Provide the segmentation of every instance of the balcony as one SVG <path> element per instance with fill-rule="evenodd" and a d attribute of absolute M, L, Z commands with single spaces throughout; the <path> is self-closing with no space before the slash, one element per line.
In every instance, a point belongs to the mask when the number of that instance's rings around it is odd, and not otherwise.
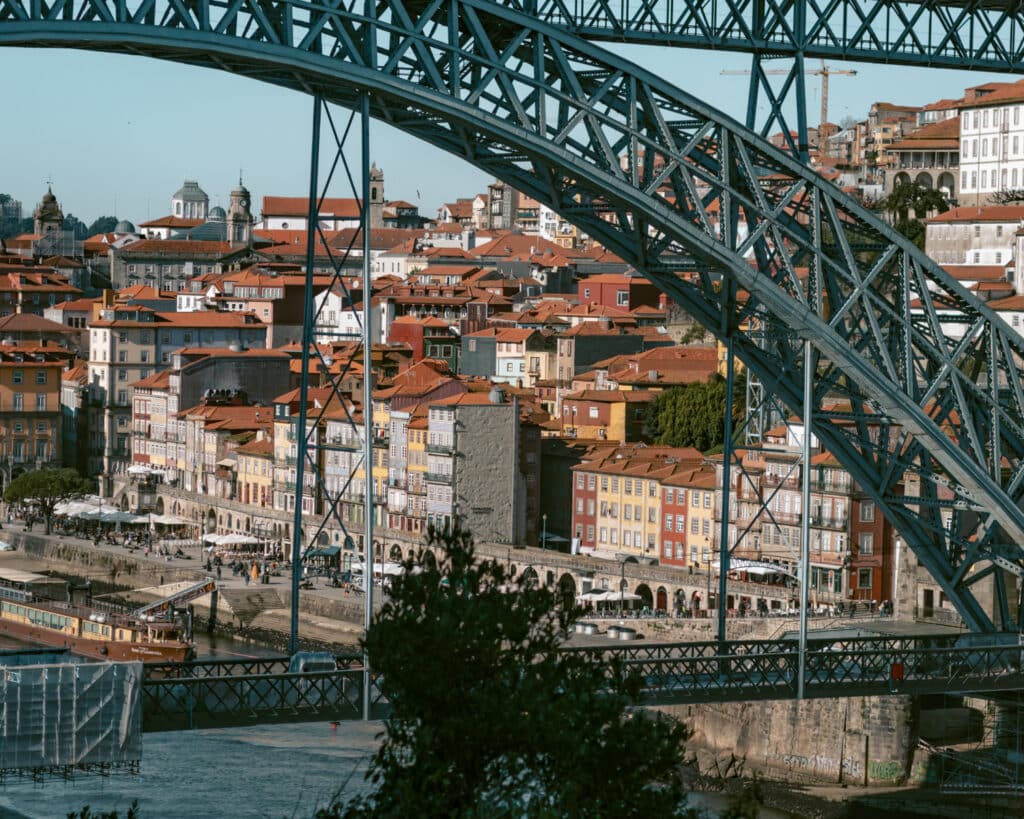
<path fill-rule="evenodd" d="M 811 526 L 819 528 L 845 530 L 849 521 L 847 516 L 837 517 L 834 516 L 826 517 L 819 514 L 812 514 L 810 521 Z"/>
<path fill-rule="evenodd" d="M 453 477 L 451 474 L 433 473 L 428 472 L 425 476 L 426 482 L 439 483 L 450 485 L 453 483 Z"/>
<path fill-rule="evenodd" d="M 328 445 L 333 448 L 350 451 L 361 451 L 362 447 L 362 442 L 354 439 L 344 439 L 339 436 L 334 436 L 328 439 Z"/>
<path fill-rule="evenodd" d="M 794 470 L 794 472 L 785 478 L 771 473 L 765 473 L 762 477 L 762 481 L 763 485 L 772 487 L 777 486 L 781 486 L 789 488 L 800 489 L 800 481 L 798 471 Z"/>
<path fill-rule="evenodd" d="M 426 451 L 431 454 L 448 455 L 453 455 L 453 448 L 450 444 L 432 443 L 428 443 L 426 446 Z"/>

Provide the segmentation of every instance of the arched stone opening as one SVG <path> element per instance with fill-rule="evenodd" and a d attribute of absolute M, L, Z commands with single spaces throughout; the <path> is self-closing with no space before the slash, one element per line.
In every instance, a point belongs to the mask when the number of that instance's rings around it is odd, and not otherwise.
<path fill-rule="evenodd" d="M 638 605 L 651 609 L 653 608 L 654 600 L 653 594 L 649 586 L 644 583 L 637 586 L 635 592 L 641 599 L 638 603 Z"/>
<path fill-rule="evenodd" d="M 568 573 L 564 573 L 558 580 L 556 595 L 556 604 L 564 608 L 569 609 L 575 605 L 576 591 L 576 582 L 572 575 Z"/>
<path fill-rule="evenodd" d="M 668 611 L 668 593 L 665 587 L 659 586 L 656 593 L 655 602 L 655 608 L 659 611 Z"/>

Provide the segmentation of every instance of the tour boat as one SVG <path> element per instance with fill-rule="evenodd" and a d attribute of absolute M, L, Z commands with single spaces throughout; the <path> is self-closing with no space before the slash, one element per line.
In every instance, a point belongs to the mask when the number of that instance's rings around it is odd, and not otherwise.
<path fill-rule="evenodd" d="M 49 600 L 39 600 L 21 583 L 2 582 L 0 581 L 0 632 L 28 642 L 67 649 L 76 654 L 104 660 L 154 662 L 184 661 L 193 658 L 194 646 L 184 639 L 179 624 L 164 617 L 101 612 L 91 607 Z"/>

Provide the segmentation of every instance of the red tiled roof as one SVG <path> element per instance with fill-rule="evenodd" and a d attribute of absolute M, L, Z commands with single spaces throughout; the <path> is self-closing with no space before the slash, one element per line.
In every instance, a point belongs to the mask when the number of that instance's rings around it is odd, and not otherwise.
<path fill-rule="evenodd" d="M 939 223 L 968 222 L 999 222 L 1010 223 L 1024 220 L 1024 205 L 991 205 L 989 206 L 964 206 L 950 209 L 944 213 L 936 215 L 925 220 L 930 224 Z"/>
<path fill-rule="evenodd" d="M 279 217 L 283 216 L 307 218 L 309 211 L 309 201 L 307 197 L 264 196 L 262 202 L 262 212 L 265 217 Z M 360 215 L 359 201 L 354 198 L 342 198 L 332 197 L 323 199 L 319 206 L 319 215 L 340 218 L 358 219 Z"/>

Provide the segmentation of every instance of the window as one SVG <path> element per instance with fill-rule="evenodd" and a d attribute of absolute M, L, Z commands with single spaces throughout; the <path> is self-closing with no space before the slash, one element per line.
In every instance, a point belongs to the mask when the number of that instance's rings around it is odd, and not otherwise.
<path fill-rule="evenodd" d="M 123 405 L 128 403 L 128 394 L 126 390 L 119 390 L 117 394 L 117 403 Z"/>
<path fill-rule="evenodd" d="M 630 504 L 624 504 L 623 511 L 623 516 L 625 520 L 632 520 L 632 513 L 631 515 L 632 508 Z"/>
<path fill-rule="evenodd" d="M 685 533 L 685 519 L 683 515 L 678 515 L 676 522 L 676 531 L 679 533 Z"/>
<path fill-rule="evenodd" d="M 23 383 L 23 370 L 14 370 L 13 373 L 12 380 L 14 384 L 19 384 Z"/>
<path fill-rule="evenodd" d="M 47 384 L 47 374 L 45 370 L 37 370 L 35 374 L 35 384 Z"/>
<path fill-rule="evenodd" d="M 962 189 L 967 187 L 968 180 L 967 171 L 962 172 L 961 185 Z"/>
<path fill-rule="evenodd" d="M 701 534 L 705 536 L 710 536 L 710 520 L 705 518 L 701 522 Z"/>
<path fill-rule="evenodd" d="M 632 494 L 633 484 L 633 480 L 628 478 L 624 480 L 624 490 L 625 494 Z"/>
<path fill-rule="evenodd" d="M 599 535 L 599 543 L 607 543 L 607 527 L 601 527 Z"/>
<path fill-rule="evenodd" d="M 591 296 L 591 292 L 590 288 L 584 288 L 583 293 L 584 298 L 589 300 Z"/>
<path fill-rule="evenodd" d="M 691 492 L 691 504 L 695 507 L 699 507 L 700 503 L 700 493 L 696 492 Z"/>
<path fill-rule="evenodd" d="M 592 474 L 587 476 L 587 488 L 590 490 L 595 490 L 596 486 L 596 476 Z"/>
<path fill-rule="evenodd" d="M 47 395 L 44 393 L 38 393 L 36 396 L 36 411 L 43 412 L 47 411 Z"/>
<path fill-rule="evenodd" d="M 665 558 L 672 558 L 672 549 L 673 545 L 671 541 L 666 541 L 663 546 L 663 554 Z"/>
<path fill-rule="evenodd" d="M 576 507 L 576 514 L 583 514 L 584 509 L 584 505 L 583 498 L 577 498 Z"/>
<path fill-rule="evenodd" d="M 873 555 L 873 534 L 869 532 L 863 532 L 859 534 L 858 543 L 859 551 L 861 555 Z"/>
<path fill-rule="evenodd" d="M 601 476 L 601 491 L 608 491 L 608 480 L 607 476 Z"/>
<path fill-rule="evenodd" d="M 118 372 L 118 381 L 127 381 L 127 370 L 121 368 Z"/>
<path fill-rule="evenodd" d="M 619 492 L 619 480 L 616 476 L 611 479 L 611 492 Z"/>
<path fill-rule="evenodd" d="M 712 494 L 709 492 L 705 492 L 703 499 L 703 505 L 705 509 L 711 508 Z"/>
<path fill-rule="evenodd" d="M 872 572 L 870 569 L 859 569 L 858 572 L 857 584 L 859 589 L 864 589 L 868 590 L 872 589 L 872 581 L 873 583 Z"/>
<path fill-rule="evenodd" d="M 616 306 L 628 306 L 629 302 L 629 294 L 628 290 L 621 290 L 617 291 L 616 298 Z"/>
<path fill-rule="evenodd" d="M 576 480 L 576 486 L 578 489 L 582 489 L 584 485 L 584 475 L 581 473 L 577 473 Z"/>
<path fill-rule="evenodd" d="M 144 350 L 140 352 L 140 359 L 142 363 L 147 363 L 149 360 L 149 352 Z"/>
<path fill-rule="evenodd" d="M 13 409 L 16 411 L 24 411 L 24 395 L 21 393 L 15 393 L 13 396 Z"/>

